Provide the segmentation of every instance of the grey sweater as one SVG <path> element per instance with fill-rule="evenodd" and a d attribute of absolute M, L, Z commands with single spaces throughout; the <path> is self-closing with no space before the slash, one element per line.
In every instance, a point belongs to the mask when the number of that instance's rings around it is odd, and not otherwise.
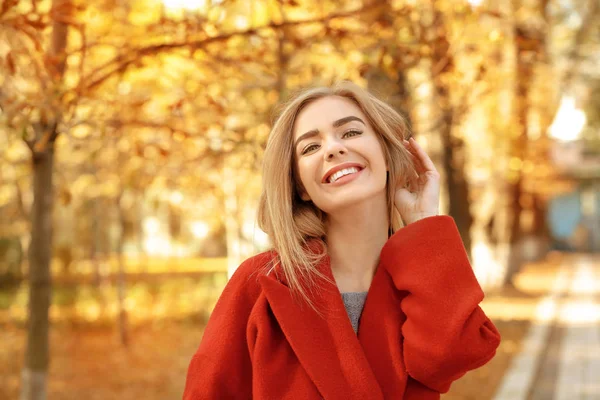
<path fill-rule="evenodd" d="M 346 293 L 341 293 L 344 304 L 349 317 L 353 328 L 355 333 L 357 333 L 360 318 L 363 309 L 367 294 L 367 292 L 344 292 Z"/>

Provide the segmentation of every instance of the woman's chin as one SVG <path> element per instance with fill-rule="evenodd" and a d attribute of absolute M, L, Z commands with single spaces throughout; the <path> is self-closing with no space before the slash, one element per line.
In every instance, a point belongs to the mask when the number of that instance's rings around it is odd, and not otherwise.
<path fill-rule="evenodd" d="M 373 205 L 372 202 L 380 202 L 380 196 L 385 201 L 381 204 L 386 204 L 385 197 L 385 191 L 377 193 L 378 192 L 373 193 L 369 191 L 361 191 L 355 190 L 345 194 L 340 194 L 339 199 L 329 199 L 326 201 L 315 203 L 320 210 L 327 214 L 335 214 L 341 212 L 346 212 L 349 210 L 359 210 L 364 207 L 371 209 Z"/>

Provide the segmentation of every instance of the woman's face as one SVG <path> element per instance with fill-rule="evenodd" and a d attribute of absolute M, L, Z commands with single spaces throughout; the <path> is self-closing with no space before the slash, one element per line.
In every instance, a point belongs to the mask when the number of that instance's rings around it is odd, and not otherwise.
<path fill-rule="evenodd" d="M 386 164 L 382 147 L 375 133 L 360 109 L 351 99 L 335 96 L 330 96 L 316 100 L 305 107 L 297 117 L 293 131 L 294 151 L 299 177 L 305 189 L 301 196 L 303 200 L 310 200 L 320 209 L 328 214 L 380 195 L 385 196 L 386 180 Z"/>

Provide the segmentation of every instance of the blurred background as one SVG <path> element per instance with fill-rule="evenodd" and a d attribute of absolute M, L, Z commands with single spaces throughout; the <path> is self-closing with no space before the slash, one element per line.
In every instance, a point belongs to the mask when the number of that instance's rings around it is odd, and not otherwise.
<path fill-rule="evenodd" d="M 228 278 L 242 260 L 269 247 L 269 238 L 255 225 L 262 155 L 278 103 L 303 87 L 349 79 L 379 95 L 410 120 L 415 138 L 429 153 L 442 175 L 442 210 L 455 218 L 479 281 L 487 295 L 483 307 L 500 329 L 504 339 L 494 361 L 458 381 L 443 399 L 553 398 L 568 367 L 582 366 L 581 381 L 590 398 L 600 399 L 599 387 L 584 384 L 600 366 L 600 258 L 600 19 L 599 0 L 55 0 L 2 0 L 0 8 L 0 399 L 181 399 L 188 364 L 201 339 L 204 325 Z M 594 357 L 565 359 L 581 344 Z"/>

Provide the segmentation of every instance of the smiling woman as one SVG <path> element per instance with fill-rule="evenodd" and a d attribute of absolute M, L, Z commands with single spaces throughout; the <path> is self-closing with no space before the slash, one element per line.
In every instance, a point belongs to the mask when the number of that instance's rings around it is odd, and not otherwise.
<path fill-rule="evenodd" d="M 383 227 L 390 216 L 386 211 L 386 191 L 387 165 L 382 144 L 367 118 L 356 103 L 349 99 L 336 96 L 328 96 L 316 100 L 301 110 L 295 122 L 294 133 L 296 146 L 294 154 L 296 170 L 300 184 L 299 195 L 303 201 L 310 201 L 331 218 L 343 219 L 342 213 L 354 213 L 359 211 L 365 201 L 377 206 L 371 210 L 378 214 Z M 400 149 L 408 160 L 408 153 L 400 143 Z"/>
<path fill-rule="evenodd" d="M 498 331 L 479 306 L 484 295 L 473 273 L 453 218 L 438 215 L 439 174 L 429 157 L 410 135 L 404 119 L 391 107 L 351 82 L 342 82 L 331 87 L 310 88 L 296 95 L 284 106 L 269 136 L 263 163 L 263 188 L 258 213 L 259 227 L 268 234 L 274 249 L 245 260 L 227 284 L 210 318 L 201 343 L 189 366 L 184 399 L 284 399 L 387 399 L 426 400 L 439 399 L 455 379 L 491 360 L 500 341 Z"/>

